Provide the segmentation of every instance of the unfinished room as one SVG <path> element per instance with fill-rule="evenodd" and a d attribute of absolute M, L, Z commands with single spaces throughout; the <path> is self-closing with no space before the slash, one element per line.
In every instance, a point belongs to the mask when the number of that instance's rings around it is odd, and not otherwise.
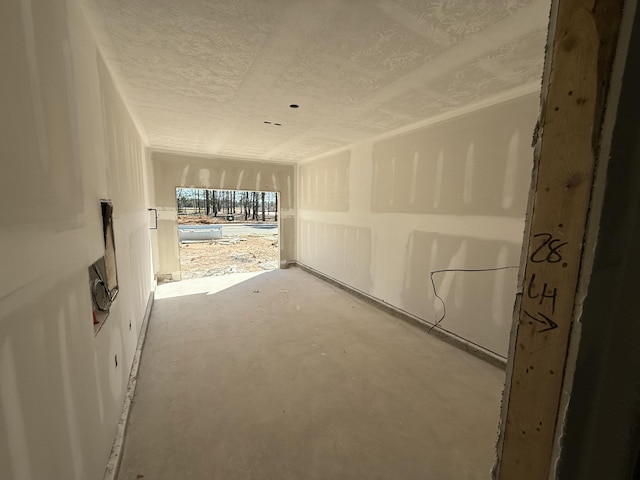
<path fill-rule="evenodd" d="M 640 355 L 635 348 L 640 331 L 633 321 L 637 228 L 639 139 L 637 123 L 640 33 L 635 0 L 2 0 L 0 7 L 0 156 L 0 480 L 406 479 L 463 480 L 636 479 L 639 442 Z M 270 255 L 263 259 L 246 248 L 251 242 Z"/>

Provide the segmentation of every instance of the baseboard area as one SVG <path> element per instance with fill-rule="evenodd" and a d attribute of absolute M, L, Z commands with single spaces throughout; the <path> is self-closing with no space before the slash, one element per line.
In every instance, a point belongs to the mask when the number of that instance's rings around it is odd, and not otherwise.
<path fill-rule="evenodd" d="M 466 340 L 431 323 L 418 317 L 397 308 L 335 279 L 304 264 L 297 262 L 289 266 L 295 266 L 321 279 L 346 291 L 353 295 L 402 320 L 437 338 L 465 351 L 490 364 L 499 368 L 506 369 L 506 359 L 496 354 Z"/>
<path fill-rule="evenodd" d="M 103 480 L 116 480 L 122 457 L 122 453 L 124 448 L 126 430 L 137 383 L 137 378 L 140 365 L 141 356 L 148 328 L 149 320 L 153 304 L 155 291 L 153 289 L 150 293 L 135 353 L 131 369 L 121 415 L 117 427 L 112 448 L 104 475 Z"/>

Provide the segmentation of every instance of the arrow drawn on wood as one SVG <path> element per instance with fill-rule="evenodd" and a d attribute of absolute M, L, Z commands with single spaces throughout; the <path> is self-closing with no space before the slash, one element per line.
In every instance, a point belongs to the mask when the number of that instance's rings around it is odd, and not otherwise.
<path fill-rule="evenodd" d="M 526 311 L 524 311 L 525 315 L 537 322 L 547 325 L 547 328 L 538 331 L 537 333 L 541 333 L 547 331 L 555 329 L 558 325 L 552 320 L 547 316 L 540 312 L 537 313 L 543 319 L 535 317 Z"/>

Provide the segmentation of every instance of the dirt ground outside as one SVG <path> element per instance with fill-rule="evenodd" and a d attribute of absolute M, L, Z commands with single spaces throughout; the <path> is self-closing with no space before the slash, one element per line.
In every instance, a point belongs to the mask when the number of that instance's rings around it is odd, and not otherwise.
<path fill-rule="evenodd" d="M 256 234 L 228 237 L 222 239 L 203 242 L 190 242 L 180 243 L 180 258 L 181 270 L 183 279 L 197 278 L 230 274 L 271 270 L 278 268 L 279 258 L 279 243 L 277 234 L 270 233 L 262 235 Z M 221 219 L 213 219 L 209 217 L 188 215 L 179 217 L 179 224 L 183 225 L 236 223 L 240 222 L 228 222 Z M 264 223 L 276 223 L 272 220 Z"/>

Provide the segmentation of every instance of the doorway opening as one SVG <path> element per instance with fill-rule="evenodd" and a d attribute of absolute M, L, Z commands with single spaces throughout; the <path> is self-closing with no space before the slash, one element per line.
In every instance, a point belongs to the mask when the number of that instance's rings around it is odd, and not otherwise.
<path fill-rule="evenodd" d="M 246 191 L 189 188 L 176 188 L 176 199 L 178 214 L 178 231 L 181 273 L 182 279 L 200 278 L 204 277 L 273 270 L 278 268 L 280 263 L 279 208 L 278 192 Z"/>

